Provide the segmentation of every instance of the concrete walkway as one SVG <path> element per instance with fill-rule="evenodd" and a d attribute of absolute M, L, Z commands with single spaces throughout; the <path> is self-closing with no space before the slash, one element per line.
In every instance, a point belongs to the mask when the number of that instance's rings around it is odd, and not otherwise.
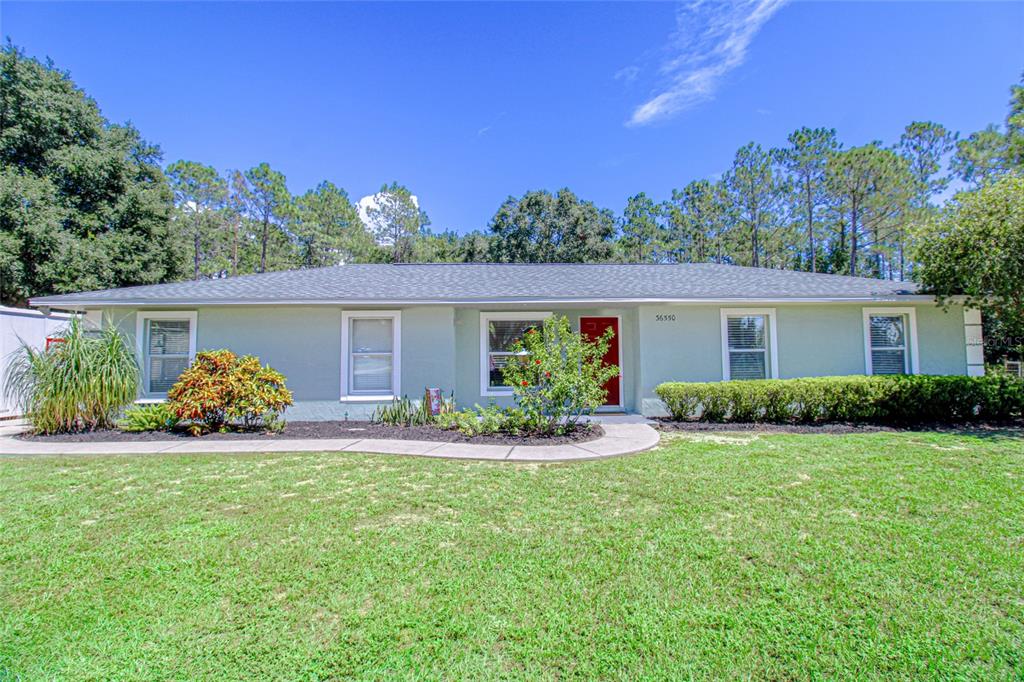
<path fill-rule="evenodd" d="M 0 433 L 0 456 L 41 455 L 199 453 L 341 451 L 464 459 L 510 461 L 553 462 L 596 459 L 633 453 L 651 448 L 658 444 L 661 435 L 648 424 L 610 418 L 598 418 L 606 434 L 597 440 L 575 444 L 544 446 L 516 446 L 385 439 L 306 439 L 197 441 L 185 439 L 172 441 L 75 443 L 71 442 L 31 442 L 13 438 L 13 428 L 5 428 L 6 433 Z"/>

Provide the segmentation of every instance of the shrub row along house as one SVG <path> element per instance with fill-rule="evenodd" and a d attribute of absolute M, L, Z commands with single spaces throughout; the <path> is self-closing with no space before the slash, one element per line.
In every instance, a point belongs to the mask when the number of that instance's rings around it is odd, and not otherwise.
<path fill-rule="evenodd" d="M 955 303 L 943 309 L 910 283 L 712 264 L 647 265 L 631 264 L 419 264 L 415 265 L 357 265 L 135 287 L 34 298 L 31 304 L 45 309 L 81 311 L 95 324 L 114 325 L 134 338 L 143 369 L 140 399 L 161 399 L 198 350 L 221 348 L 255 356 L 284 373 L 295 398 L 290 419 L 360 419 L 403 393 L 418 398 L 427 386 L 454 393 L 460 408 L 490 402 L 511 403 L 510 390 L 503 384 L 501 368 L 513 355 L 509 346 L 526 331 L 550 315 L 564 315 L 584 334 L 598 336 L 610 326 L 616 334 L 605 359 L 621 368 L 620 376 L 607 383 L 606 410 L 659 415 L 665 409 L 654 390 L 662 382 L 900 373 L 982 375 L 981 316 Z"/>

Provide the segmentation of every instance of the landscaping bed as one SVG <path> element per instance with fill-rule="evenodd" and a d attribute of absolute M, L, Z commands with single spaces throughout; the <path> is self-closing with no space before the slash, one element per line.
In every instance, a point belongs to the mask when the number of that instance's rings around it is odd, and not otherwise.
<path fill-rule="evenodd" d="M 18 438 L 39 442 L 129 442 L 170 441 L 182 439 L 207 441 L 228 440 L 269 440 L 367 438 L 510 445 L 557 445 L 590 441 L 601 437 L 604 433 L 598 424 L 582 424 L 569 433 L 558 435 L 541 435 L 517 436 L 502 433 L 468 436 L 454 430 L 446 430 L 433 425 L 411 426 L 398 426 L 358 421 L 297 421 L 287 423 L 280 433 L 271 433 L 264 430 L 213 432 L 199 436 L 191 436 L 182 425 L 171 431 L 130 432 L 114 429 L 44 435 L 23 435 Z"/>

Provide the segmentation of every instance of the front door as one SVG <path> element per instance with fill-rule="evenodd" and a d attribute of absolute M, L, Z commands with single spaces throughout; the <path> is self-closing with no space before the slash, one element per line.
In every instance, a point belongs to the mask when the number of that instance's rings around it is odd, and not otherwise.
<path fill-rule="evenodd" d="M 588 339 L 592 340 L 600 337 L 608 328 L 612 329 L 614 334 L 609 343 L 608 349 L 603 359 L 605 365 L 614 364 L 620 368 L 620 374 L 614 377 L 604 384 L 606 395 L 605 406 L 621 407 L 621 364 L 619 322 L 618 317 L 580 317 L 580 331 Z"/>

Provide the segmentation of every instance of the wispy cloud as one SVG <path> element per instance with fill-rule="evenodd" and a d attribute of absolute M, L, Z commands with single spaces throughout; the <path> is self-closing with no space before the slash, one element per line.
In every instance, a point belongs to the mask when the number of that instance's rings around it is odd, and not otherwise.
<path fill-rule="evenodd" d="M 493 119 L 486 125 L 478 129 L 476 134 L 477 138 L 482 137 L 492 130 L 495 125 L 505 116 L 506 112 L 502 111 Z"/>
<path fill-rule="evenodd" d="M 641 126 L 666 118 L 713 97 L 722 77 L 745 62 L 749 45 L 762 27 L 788 0 L 741 0 L 728 4 L 705 0 L 698 0 L 681 6 L 676 15 L 676 28 L 668 48 L 670 56 L 660 67 L 668 83 L 655 95 L 634 110 L 628 125 Z"/>
<path fill-rule="evenodd" d="M 634 65 L 635 66 L 628 66 L 618 70 L 614 75 L 614 79 L 629 83 L 633 82 L 638 76 L 641 70 L 639 67 Z"/>

